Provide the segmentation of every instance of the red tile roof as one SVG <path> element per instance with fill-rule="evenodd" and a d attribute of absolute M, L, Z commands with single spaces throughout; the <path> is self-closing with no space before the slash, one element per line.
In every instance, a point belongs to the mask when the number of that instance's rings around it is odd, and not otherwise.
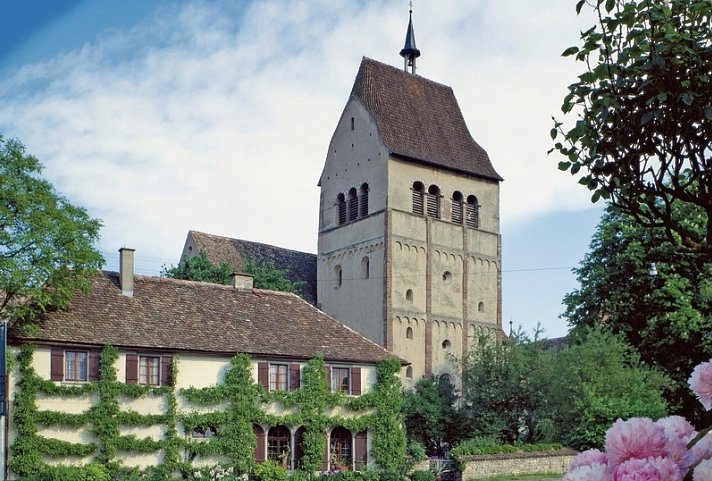
<path fill-rule="evenodd" d="M 309 359 L 321 353 L 327 361 L 338 361 L 354 363 L 376 363 L 391 355 L 388 351 L 357 333 L 294 294 L 254 289 L 248 290 L 215 284 L 135 275 L 133 298 L 121 295 L 118 273 L 102 272 L 93 279 L 93 289 L 89 295 L 76 294 L 68 310 L 48 313 L 39 321 L 40 327 L 37 333 L 25 334 L 12 327 L 10 334 L 11 342 L 23 341 L 104 346 L 110 344 L 120 348 L 147 349 L 178 352 L 232 353 L 241 352 L 258 357 L 281 357 L 295 359 Z"/>
<path fill-rule="evenodd" d="M 472 137 L 467 127 L 452 89 L 446 86 L 368 58 L 363 58 L 351 94 L 361 102 L 376 121 L 381 137 L 392 154 L 436 166 L 501 182 L 502 177 L 495 171 L 486 152 Z"/>

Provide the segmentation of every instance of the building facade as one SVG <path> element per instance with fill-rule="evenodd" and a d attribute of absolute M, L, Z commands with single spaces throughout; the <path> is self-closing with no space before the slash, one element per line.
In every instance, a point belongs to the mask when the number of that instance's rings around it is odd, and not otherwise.
<path fill-rule="evenodd" d="M 499 214 L 499 177 L 485 151 L 471 137 L 451 88 L 415 75 L 414 36 L 404 49 L 407 68 L 401 70 L 366 58 L 362 60 L 353 89 L 332 137 L 321 177 L 317 271 L 318 284 L 317 299 L 322 309 L 413 364 L 403 368 L 403 381 L 412 382 L 423 375 L 448 375 L 460 378 L 452 358 L 465 356 L 474 342 L 501 335 L 501 246 Z M 413 34 L 409 24 L 408 39 Z"/>
<path fill-rule="evenodd" d="M 252 289 L 248 279 L 237 279 L 233 286 L 133 275 L 133 250 L 122 249 L 120 274 L 103 272 L 93 279 L 91 294 L 77 294 L 67 310 L 49 312 L 38 321 L 38 328 L 28 332 L 16 326 L 10 329 L 9 345 L 17 360 L 9 381 L 9 398 L 15 400 L 10 408 L 5 468 L 10 480 L 30 476 L 55 465 L 82 466 L 92 462 L 128 468 L 162 467 L 169 471 L 228 463 L 236 467 L 247 458 L 259 462 L 270 459 L 290 469 L 303 468 L 305 435 L 316 432 L 325 442 L 316 469 L 360 470 L 378 463 L 370 448 L 374 438 L 371 423 L 380 414 L 362 398 L 363 408 L 350 408 L 350 399 L 361 398 L 379 389 L 378 370 L 381 363 L 394 364 L 396 374 L 401 364 L 386 350 L 292 294 Z M 255 444 L 250 452 L 240 452 L 240 445 L 248 445 L 238 431 L 245 428 L 254 433 Z M 315 398 L 324 403 L 323 411 L 315 411 Z M 308 398 L 299 393 L 304 389 L 311 393 Z M 324 430 L 323 419 L 332 420 Z"/>

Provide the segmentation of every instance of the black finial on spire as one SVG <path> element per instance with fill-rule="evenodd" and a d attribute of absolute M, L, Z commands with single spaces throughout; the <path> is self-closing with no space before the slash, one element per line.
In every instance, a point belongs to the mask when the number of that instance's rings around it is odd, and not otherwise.
<path fill-rule="evenodd" d="M 409 19 L 409 23 L 408 25 L 404 48 L 400 51 L 400 55 L 404 58 L 404 69 L 407 73 L 409 67 L 411 67 L 411 73 L 415 75 L 416 65 L 416 58 L 420 56 L 420 50 L 417 49 L 416 44 L 414 30 L 412 22 L 412 1 L 410 2 Z"/>

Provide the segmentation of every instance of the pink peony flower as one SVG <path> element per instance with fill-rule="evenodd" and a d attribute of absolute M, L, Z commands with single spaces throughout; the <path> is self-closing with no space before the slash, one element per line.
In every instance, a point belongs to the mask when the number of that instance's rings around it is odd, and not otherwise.
<path fill-rule="evenodd" d="M 579 453 L 574 459 L 569 467 L 569 471 L 572 471 L 577 468 L 582 466 L 586 466 L 594 464 L 607 464 L 607 459 L 606 455 L 597 449 L 590 449 Z"/>
<path fill-rule="evenodd" d="M 670 458 L 662 457 L 658 457 L 654 458 L 648 458 L 648 462 L 656 468 L 660 476 L 661 481 L 681 481 L 685 474 L 689 468 L 689 465 L 683 470 L 676 461 Z"/>
<path fill-rule="evenodd" d="M 697 465 L 693 472 L 693 481 L 712 481 L 712 459 L 704 460 Z"/>
<path fill-rule="evenodd" d="M 626 421 L 618 419 L 606 433 L 605 444 L 609 467 L 613 470 L 622 463 L 630 459 L 637 458 L 642 459 L 667 455 L 665 429 L 646 418 L 632 418 Z"/>
<path fill-rule="evenodd" d="M 691 450 L 695 458 L 695 462 L 699 462 L 708 459 L 712 458 L 712 432 L 708 432 L 705 436 L 698 440 Z"/>
<path fill-rule="evenodd" d="M 665 457 L 654 457 L 656 458 L 636 459 L 630 459 L 619 465 L 613 472 L 613 481 L 682 481 L 682 475 L 679 468 L 675 462 Z"/>
<path fill-rule="evenodd" d="M 593 464 L 584 465 L 571 469 L 563 476 L 563 481 L 610 481 L 610 474 L 607 465 L 599 463 L 591 463 Z"/>
<path fill-rule="evenodd" d="M 646 459 L 629 459 L 617 466 L 613 472 L 612 481 L 662 481 L 660 474 L 656 468 Z"/>
<path fill-rule="evenodd" d="M 683 439 L 686 442 L 691 441 L 697 433 L 695 429 L 683 416 L 674 415 L 659 419 L 656 423 L 657 424 L 663 427 L 668 437 L 674 434 L 678 437 Z"/>
<path fill-rule="evenodd" d="M 712 409 L 712 361 L 699 364 L 695 367 L 689 379 L 688 384 L 706 410 Z"/>

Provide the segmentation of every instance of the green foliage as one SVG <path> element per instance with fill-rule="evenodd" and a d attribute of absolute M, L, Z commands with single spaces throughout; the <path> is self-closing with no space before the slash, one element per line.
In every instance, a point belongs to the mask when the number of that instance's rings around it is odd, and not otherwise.
<path fill-rule="evenodd" d="M 416 470 L 409 474 L 410 481 L 436 481 L 436 475 L 432 471 L 428 470 Z"/>
<path fill-rule="evenodd" d="M 198 455 L 227 456 L 235 480 L 254 469 L 263 470 L 262 476 L 281 479 L 283 469 L 268 471 L 254 466 L 255 439 L 253 423 L 304 426 L 302 473 L 313 473 L 321 468 L 325 444 L 324 434 L 329 426 L 341 426 L 356 432 L 368 429 L 373 433 L 372 456 L 390 468 L 400 467 L 405 457 L 405 437 L 401 422 L 400 384 L 396 374 L 401 366 L 395 358 L 383 362 L 377 369 L 377 382 L 372 391 L 359 399 L 331 393 L 326 383 L 323 358 L 309 360 L 303 368 L 302 389 L 286 393 L 269 393 L 253 382 L 251 361 L 248 355 L 239 354 L 234 357 L 222 383 L 216 386 L 200 389 L 191 388 L 180 391 L 188 402 L 218 408 L 209 412 L 178 413 L 176 391 L 171 387 L 128 386 L 117 381 L 114 365 L 118 359 L 118 349 L 107 345 L 101 355 L 99 380 L 79 386 L 62 386 L 38 377 L 32 368 L 33 346 L 23 344 L 17 357 L 20 374 L 13 412 L 13 420 L 18 434 L 11 447 L 12 455 L 10 467 L 18 475 L 40 479 L 55 472 L 69 476 L 89 476 L 94 467 L 85 466 L 80 468 L 50 467 L 43 462 L 42 455 L 53 457 L 94 455 L 95 464 L 118 479 L 161 481 L 173 478 L 178 472 L 192 477 L 191 460 Z M 84 413 L 74 414 L 38 410 L 36 400 L 39 393 L 50 396 L 75 397 L 92 396 L 93 406 Z M 44 438 L 36 433 L 39 424 L 77 428 L 87 427 L 96 439 L 94 444 L 78 444 Z M 119 410 L 119 397 L 127 397 L 162 396 L 166 405 L 164 414 L 145 415 L 129 410 Z M 118 452 L 153 453 L 163 450 L 162 463 L 143 472 L 123 468 Z M 121 434 L 121 427 L 150 426 L 157 424 L 165 425 L 163 438 L 157 440 Z M 200 442 L 185 440 L 177 434 L 177 422 L 182 423 L 187 434 L 196 427 L 209 426 L 215 428 L 216 436 Z M 329 414 L 331 409 L 340 406 L 370 411 L 359 416 L 346 418 Z M 269 415 L 263 409 L 263 405 L 273 401 L 293 409 L 282 415 Z M 370 481 L 367 475 L 350 475 L 344 481 Z M 175 356 L 173 374 L 177 373 Z M 181 460 L 185 451 L 188 460 Z"/>
<path fill-rule="evenodd" d="M 222 262 L 218 265 L 213 264 L 208 258 L 206 251 L 201 250 L 197 256 L 183 257 L 177 266 L 162 267 L 161 276 L 172 278 L 208 282 L 227 285 L 231 283 L 234 269 L 228 262 Z M 270 259 L 265 260 L 249 259 L 243 263 L 242 271 L 253 276 L 253 283 L 255 288 L 295 293 L 300 295 L 303 283 L 288 280 L 288 269 L 281 269 L 275 266 L 274 261 Z"/>
<path fill-rule="evenodd" d="M 99 220 L 90 218 L 85 210 L 72 204 L 54 189 L 52 185 L 41 177 L 42 166 L 36 157 L 26 153 L 24 146 L 18 140 L 6 140 L 0 135 L 0 318 L 8 319 L 13 323 L 21 320 L 32 321 L 40 314 L 51 308 L 66 308 L 76 290 L 88 290 L 90 286 L 89 278 L 103 265 L 103 258 L 93 245 L 98 241 L 101 224 Z"/>
<path fill-rule="evenodd" d="M 581 45 L 564 50 L 564 56 L 573 56 L 584 65 L 584 71 L 570 87 L 562 106 L 563 113 L 574 117 L 573 124 L 565 128 L 556 120 L 551 135 L 554 140 L 561 137 L 552 150 L 558 150 L 565 158 L 558 167 L 579 176 L 579 182 L 593 192 L 592 200 L 606 199 L 647 227 L 664 227 L 668 240 L 703 254 L 708 261 L 712 255 L 712 190 L 709 140 L 712 136 L 712 51 L 709 46 L 712 41 L 712 5 L 709 1 L 683 0 L 646 1 L 640 0 L 596 0 L 591 2 L 578 1 L 577 12 L 585 5 L 592 7 L 598 23 L 581 34 Z M 701 232 L 675 217 L 674 211 L 680 204 L 699 208 L 704 218 L 704 227 Z"/>
<path fill-rule="evenodd" d="M 454 406 L 457 399 L 453 385 L 446 381 L 441 382 L 436 378 L 432 376 L 420 378 L 416 383 L 413 389 L 404 392 L 404 412 L 406 429 L 409 438 L 425 445 L 428 453 L 443 455 L 446 442 L 454 438 L 458 422 Z"/>
<path fill-rule="evenodd" d="M 289 476 L 288 475 L 287 469 L 272 462 L 265 462 L 254 465 L 253 474 L 255 481 L 288 481 Z"/>
<path fill-rule="evenodd" d="M 178 265 L 169 267 L 163 266 L 160 273 L 161 277 L 207 282 L 227 285 L 231 283 L 231 275 L 235 269 L 227 262 L 223 262 L 218 265 L 211 263 L 205 251 L 201 250 L 197 256 L 188 256 L 182 257 Z"/>
<path fill-rule="evenodd" d="M 577 332 L 592 326 L 603 326 L 606 330 L 621 334 L 638 352 L 643 362 L 666 373 L 675 382 L 666 397 L 674 414 L 682 414 L 697 424 L 708 425 L 712 420 L 702 409 L 687 387 L 686 382 L 695 364 L 708 360 L 712 352 L 712 339 L 707 334 L 712 331 L 712 307 L 710 293 L 712 282 L 712 263 L 699 263 L 696 257 L 680 252 L 672 243 L 660 240 L 662 229 L 647 229 L 640 226 L 630 217 L 609 207 L 601 220 L 592 239 L 589 252 L 575 271 L 580 287 L 564 297 L 566 310 L 563 315 Z M 687 211 L 676 211 L 677 218 L 681 221 L 697 218 L 694 214 Z M 648 270 L 651 263 L 655 263 L 657 276 L 649 275 Z"/>
<path fill-rule="evenodd" d="M 270 259 L 265 260 L 251 259 L 244 262 L 243 269 L 244 272 L 253 276 L 253 280 L 255 288 L 270 290 L 289 292 L 297 294 L 301 294 L 304 283 L 291 281 L 287 276 L 290 270 L 276 267 L 274 261 Z"/>
<path fill-rule="evenodd" d="M 656 419 L 667 415 L 667 406 L 662 394 L 669 382 L 663 375 L 644 366 L 635 350 L 619 336 L 597 330 L 580 331 L 574 343 L 557 353 L 542 372 L 549 380 L 543 387 L 544 396 L 547 400 L 547 405 L 539 411 L 541 417 L 551 419 L 554 425 L 562 429 L 557 437 L 568 445 L 581 449 L 603 446 L 605 432 L 616 419 L 636 416 Z"/>
<path fill-rule="evenodd" d="M 479 439 L 462 444 L 470 447 L 506 444 L 519 445 L 523 443 L 548 442 L 562 443 L 580 449 L 602 446 L 605 430 L 618 418 L 637 416 L 658 418 L 666 414 L 667 406 L 662 394 L 669 382 L 666 377 L 642 364 L 634 349 L 618 336 L 597 330 L 579 332 L 578 338 L 570 345 L 558 350 L 544 350 L 541 341 L 523 339 L 498 346 L 489 344 L 473 354 L 466 366 L 465 396 L 461 419 L 467 419 L 467 437 Z"/>

